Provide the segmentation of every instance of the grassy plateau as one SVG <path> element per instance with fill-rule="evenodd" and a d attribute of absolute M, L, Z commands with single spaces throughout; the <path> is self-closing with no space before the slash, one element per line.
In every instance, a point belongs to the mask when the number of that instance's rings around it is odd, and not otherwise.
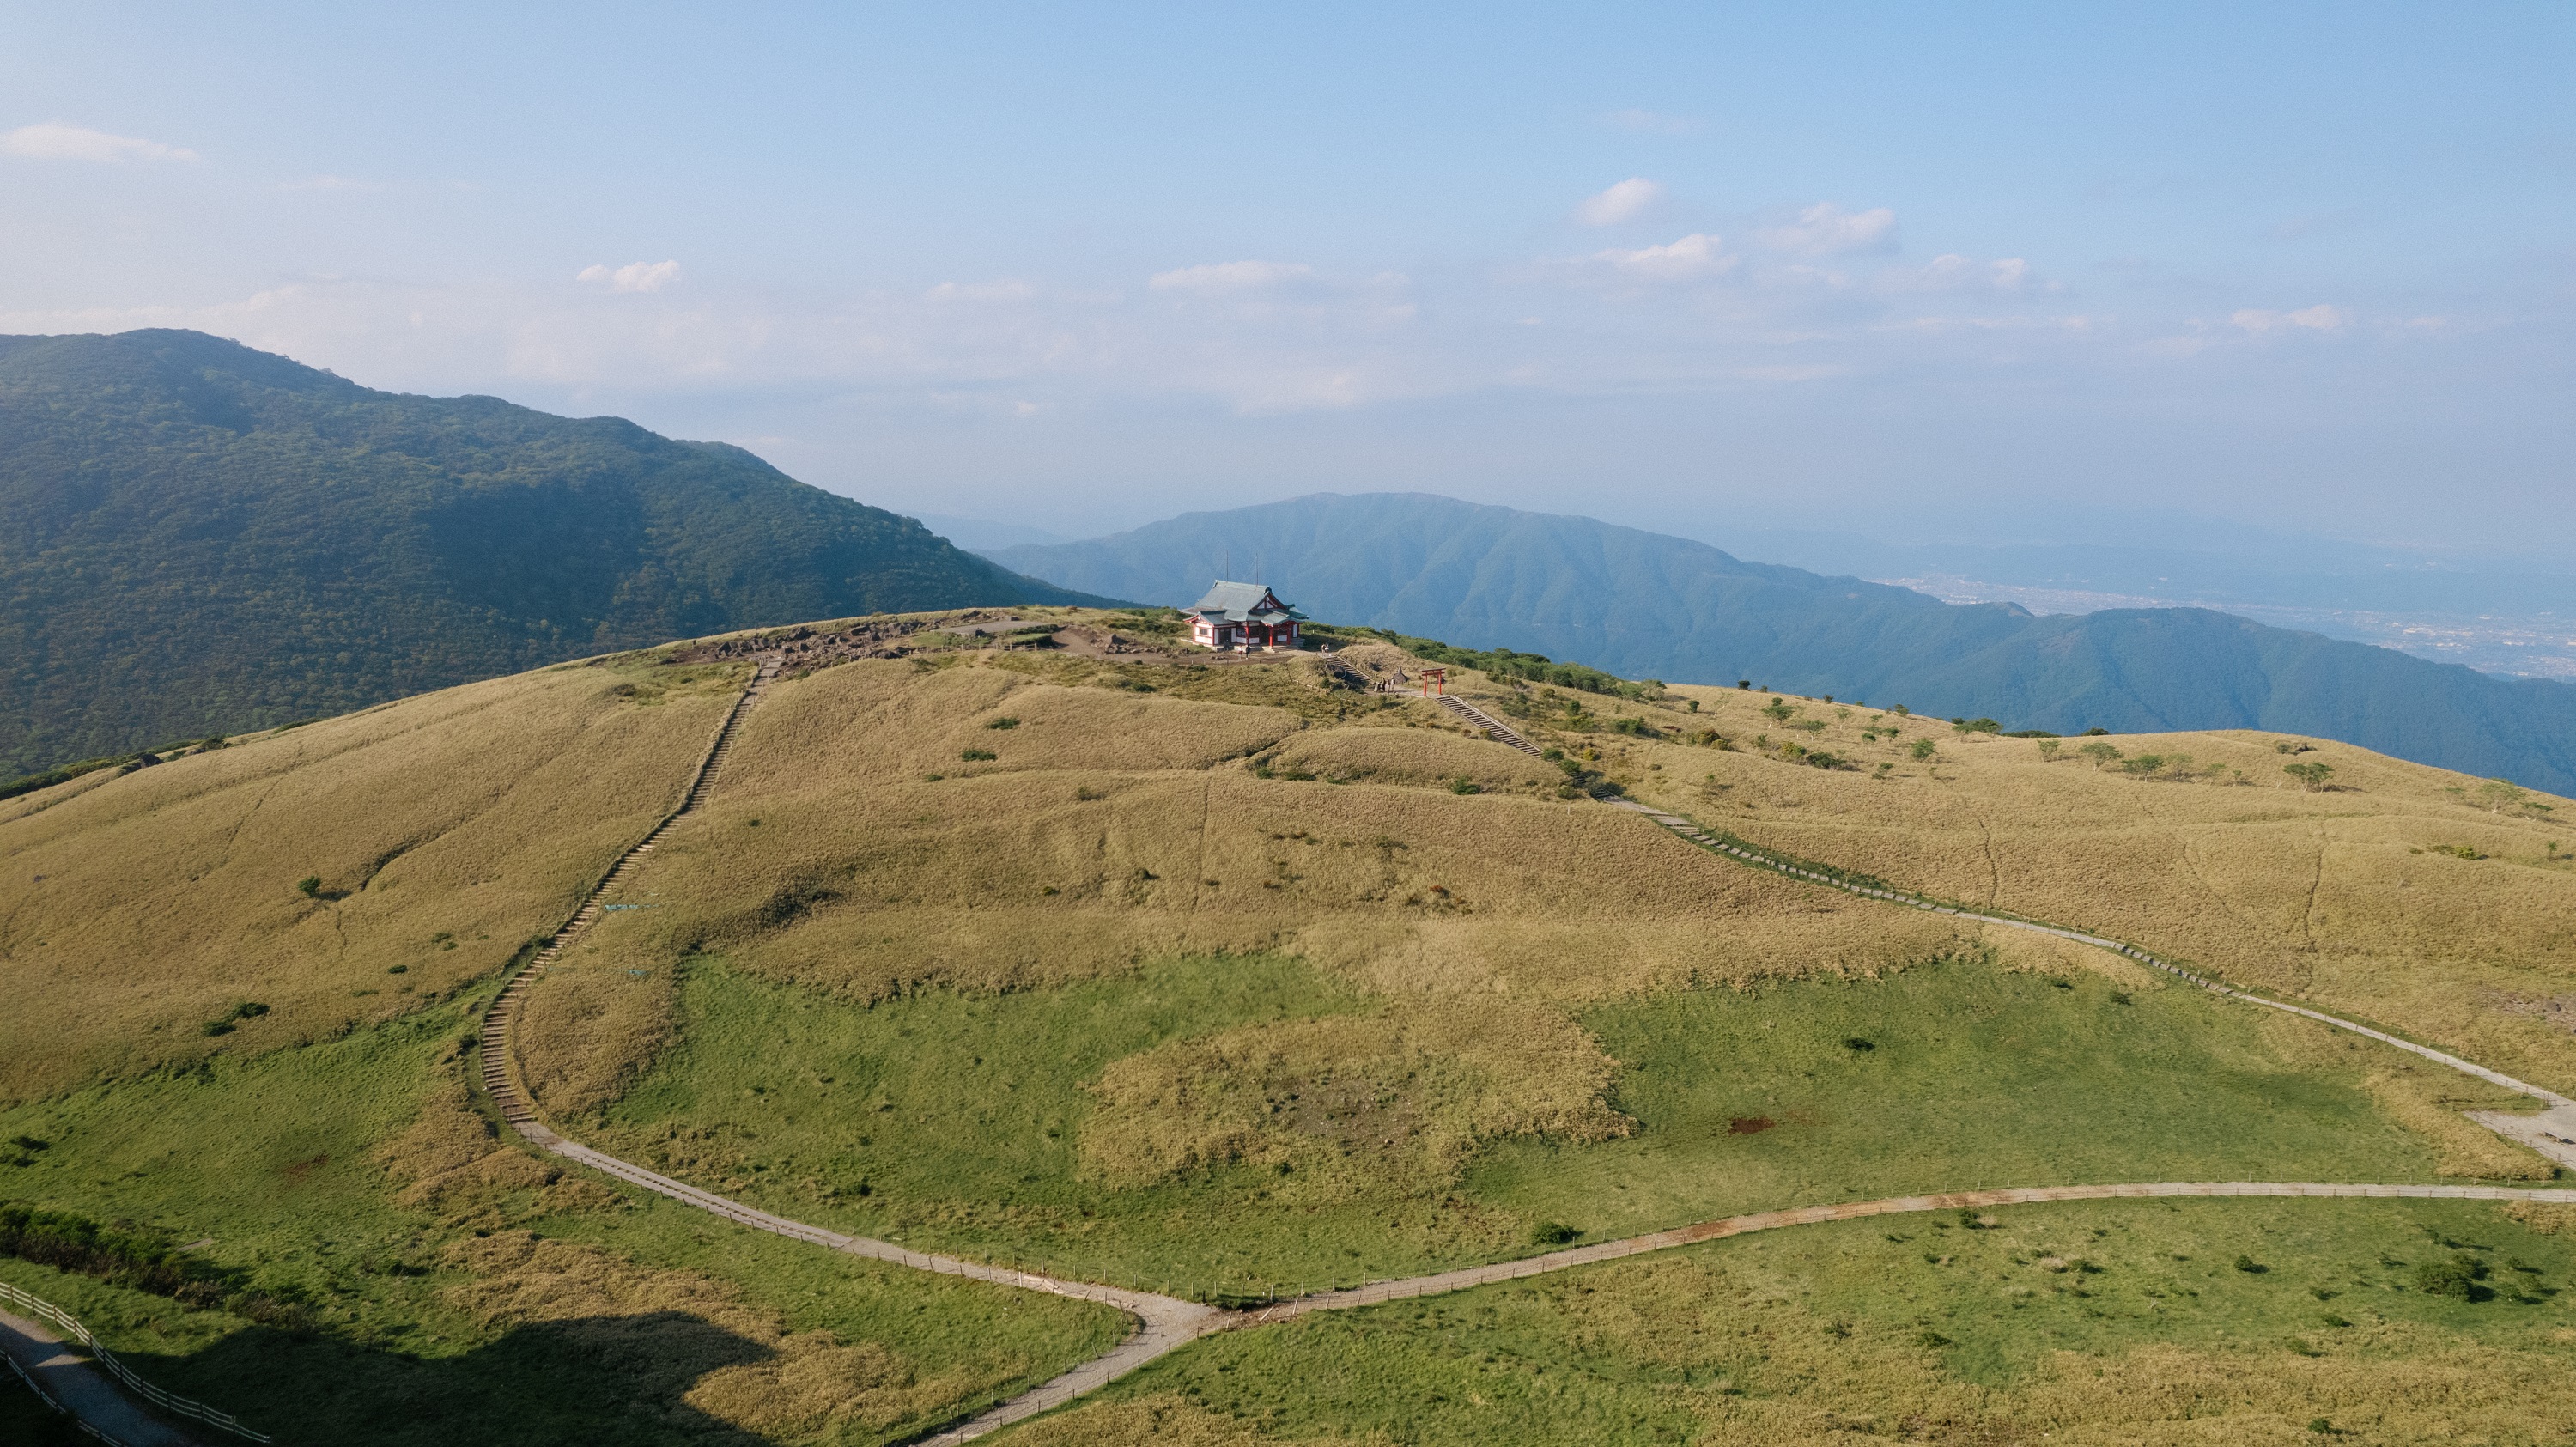
<path fill-rule="evenodd" d="M 2105 953 L 1847 896 L 1720 859 L 1592 796 L 1612 786 L 1755 843 L 1945 897 L 2130 938 L 2236 982 L 2360 1017 L 2563 1091 L 2576 1088 L 2576 866 L 2552 801 L 2310 740 L 2253 734 L 2034 740 L 1848 703 L 1453 664 L 1451 685 L 1555 755 L 1533 759 L 1423 698 L 1371 690 L 1421 661 L 1356 635 L 1335 656 L 1217 658 L 1176 649 L 1160 615 L 1039 609 L 832 624 L 565 665 L 56 785 L 0 805 L 0 1198 L 157 1236 L 224 1282 L 197 1303 L 8 1256 L 0 1276 L 76 1311 L 146 1374 L 291 1441 L 896 1442 L 1104 1350 L 1122 1329 L 1106 1308 L 841 1257 L 637 1193 L 522 1146 L 469 1087 L 474 1018 L 502 977 L 679 798 L 758 649 L 784 649 L 789 669 L 744 721 L 711 797 L 607 897 L 608 910 L 528 993 L 511 1046 L 538 1108 L 575 1139 L 789 1217 L 916 1246 L 1204 1299 L 1414 1274 L 1756 1210 L 1949 1189 L 2157 1179 L 2548 1182 L 2552 1166 L 2460 1117 L 2525 1102 L 2385 1046 L 2197 991 Z M 2568 1209 L 2352 1200 L 2075 1204 L 1801 1228 L 1514 1284 L 1212 1337 L 1005 1442 L 2308 1441 L 2564 1441 L 2576 1351 Z"/>

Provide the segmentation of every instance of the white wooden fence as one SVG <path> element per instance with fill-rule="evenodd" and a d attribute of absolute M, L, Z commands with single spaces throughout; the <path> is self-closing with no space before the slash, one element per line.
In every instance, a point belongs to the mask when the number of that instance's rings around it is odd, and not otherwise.
<path fill-rule="evenodd" d="M 164 1391 L 133 1373 L 78 1320 L 52 1304 L 4 1282 L 0 1282 L 0 1299 L 13 1303 L 51 1322 L 88 1350 L 94 1361 L 128 1389 L 152 1405 L 171 1414 L 197 1420 L 255 1443 L 268 1444 L 273 1438 L 246 1427 L 229 1414 Z M 116 1440 L 83 1422 L 82 1427 L 90 1435 L 112 1443 Z M 29 1379 L 40 1397 L 60 1409 L 50 1396 Z"/>

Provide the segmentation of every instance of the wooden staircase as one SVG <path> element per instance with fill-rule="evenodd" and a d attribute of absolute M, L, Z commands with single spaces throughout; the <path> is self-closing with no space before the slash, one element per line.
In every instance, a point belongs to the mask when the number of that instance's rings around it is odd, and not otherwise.
<path fill-rule="evenodd" d="M 485 1014 L 478 1036 L 481 1083 L 512 1128 L 541 1143 L 555 1138 L 536 1118 L 532 1105 L 515 1080 L 506 1043 L 509 1028 L 527 990 L 604 911 L 607 895 L 630 879 L 645 858 L 682 820 L 703 806 L 734 747 L 740 724 L 779 672 L 783 658 L 775 654 L 763 656 L 750 686 L 737 698 L 677 808 L 663 818 L 651 832 L 621 855 L 574 912 L 509 981 Z"/>

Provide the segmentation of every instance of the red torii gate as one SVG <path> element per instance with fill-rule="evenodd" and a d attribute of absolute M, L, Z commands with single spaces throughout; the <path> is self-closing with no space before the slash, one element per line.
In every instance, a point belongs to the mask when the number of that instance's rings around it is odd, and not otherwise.
<path fill-rule="evenodd" d="M 1423 668 L 1419 676 L 1423 698 L 1445 693 L 1446 668 Z"/>

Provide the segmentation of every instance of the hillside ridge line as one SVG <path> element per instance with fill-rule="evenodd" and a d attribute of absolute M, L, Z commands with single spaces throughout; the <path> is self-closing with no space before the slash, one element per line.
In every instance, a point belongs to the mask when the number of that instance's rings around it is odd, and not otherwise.
<path fill-rule="evenodd" d="M 1533 1276 L 1770 1229 L 1887 1214 L 2042 1202 L 2169 1197 L 2325 1197 L 2523 1201 L 2576 1204 L 2576 1189 L 2315 1182 L 2160 1182 L 1982 1189 L 1803 1207 L 1727 1217 L 1535 1256 L 1307 1295 L 1249 1310 L 1232 1310 L 1177 1298 L 924 1252 L 791 1220 L 658 1173 L 561 1136 L 543 1124 L 515 1078 L 506 1035 L 526 989 L 599 916 L 606 893 L 707 797 L 745 718 L 780 672 L 783 654 L 767 654 L 720 727 L 677 808 L 615 862 L 567 921 L 507 983 L 485 1014 L 479 1038 L 481 1082 L 514 1130 L 547 1152 L 747 1227 L 916 1270 L 952 1275 L 1115 1306 L 1130 1316 L 1130 1332 L 1112 1349 L 951 1425 L 929 1427 L 907 1440 L 928 1447 L 966 1442 L 1078 1399 L 1206 1334 L 1288 1320 L 1314 1311 L 1348 1309 Z M 1864 897 L 2063 937 L 2113 951 L 2226 996 L 2299 1014 L 2382 1041 L 2473 1075 L 2576 1113 L 2576 1102 L 2458 1058 L 2333 1016 L 2238 991 L 2118 941 L 1861 885 L 1716 839 L 1683 815 L 1621 797 L 1611 800 L 1692 842 L 1747 864 Z M 1441 694 L 1435 701 L 1509 747 L 1538 756 L 1539 748 L 1493 716 L 1461 699 Z"/>

